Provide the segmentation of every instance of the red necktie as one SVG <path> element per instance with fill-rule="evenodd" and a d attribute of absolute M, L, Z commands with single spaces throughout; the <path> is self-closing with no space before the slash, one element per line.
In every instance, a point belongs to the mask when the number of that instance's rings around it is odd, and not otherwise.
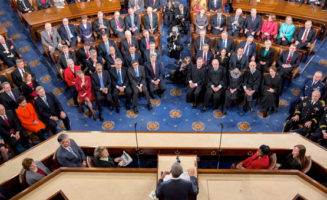
<path fill-rule="evenodd" d="M 290 64 L 292 58 L 292 54 L 290 54 L 287 60 L 286 64 Z"/>
<path fill-rule="evenodd" d="M 149 41 L 150 40 L 146 39 L 146 46 L 147 44 L 146 48 L 149 49 Z"/>
<path fill-rule="evenodd" d="M 89 56 L 89 51 L 86 51 L 87 60 L 88 58 L 89 60 L 90 54 Z"/>
<path fill-rule="evenodd" d="M 152 65 L 154 76 L 156 73 L 155 64 Z"/>
<path fill-rule="evenodd" d="M 204 60 L 203 65 L 206 65 L 207 59 L 206 53 L 204 53 L 203 60 Z"/>
<path fill-rule="evenodd" d="M 155 3 L 155 0 L 153 0 L 153 7 Z"/>
<path fill-rule="evenodd" d="M 302 43 L 305 43 L 307 38 L 308 30 L 307 28 L 304 33 L 303 40 L 302 38 Z"/>
<path fill-rule="evenodd" d="M 3 119 L 8 126 L 9 128 L 10 126 L 10 124 L 6 116 L 3 116 Z M 14 132 L 15 134 L 14 129 L 10 129 L 10 134 L 14 134 Z"/>
<path fill-rule="evenodd" d="M 49 35 L 52 42 L 53 42 L 53 37 L 51 33 L 49 31 Z"/>
<path fill-rule="evenodd" d="M 115 64 L 115 56 L 112 56 L 114 62 Z"/>
<path fill-rule="evenodd" d="M 129 48 L 131 45 L 131 43 L 129 39 L 128 42 Z"/>
<path fill-rule="evenodd" d="M 42 4 L 45 5 L 46 3 L 46 1 L 44 0 L 42 0 Z"/>
<path fill-rule="evenodd" d="M 121 28 L 121 26 L 118 19 L 116 19 L 116 22 L 119 28 L 120 30 Z"/>

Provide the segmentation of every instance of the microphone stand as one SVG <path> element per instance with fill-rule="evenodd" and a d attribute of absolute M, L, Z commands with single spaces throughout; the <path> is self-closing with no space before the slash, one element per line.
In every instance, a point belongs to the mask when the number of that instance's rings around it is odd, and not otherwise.
<path fill-rule="evenodd" d="M 181 162 L 179 158 L 179 155 L 176 156 L 176 160 L 178 163 L 182 163 Z"/>
<path fill-rule="evenodd" d="M 137 130 L 137 122 L 135 122 L 134 126 L 136 141 L 136 155 L 138 164 L 138 168 L 140 168 L 140 164 L 139 153 L 138 141 Z"/>
<path fill-rule="evenodd" d="M 220 123 L 220 137 L 218 150 L 218 154 L 217 169 L 221 168 L 220 167 L 220 159 L 222 152 L 221 146 L 222 136 L 223 125 L 224 124 Z"/>

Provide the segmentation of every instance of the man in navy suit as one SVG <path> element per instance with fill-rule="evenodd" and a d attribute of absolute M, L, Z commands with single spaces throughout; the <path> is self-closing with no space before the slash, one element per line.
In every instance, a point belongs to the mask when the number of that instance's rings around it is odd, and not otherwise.
<path fill-rule="evenodd" d="M 209 11 L 214 12 L 218 10 L 218 9 L 222 9 L 222 1 L 220 0 L 209 0 Z"/>
<path fill-rule="evenodd" d="M 217 35 L 223 32 L 226 25 L 226 16 L 224 15 L 222 15 L 222 10 L 220 9 L 218 9 L 216 14 L 211 17 L 211 30 L 212 28 L 211 32 L 212 34 Z M 215 1 L 217 0 L 212 0 Z"/>
<path fill-rule="evenodd" d="M 251 11 L 251 15 L 246 18 L 244 26 L 244 32 L 247 37 L 250 35 L 253 35 L 251 36 L 256 37 L 256 35 L 261 29 L 261 17 L 257 16 L 257 12 L 256 9 L 252 8 Z"/>
<path fill-rule="evenodd" d="M 305 49 L 310 48 L 313 43 L 315 39 L 316 31 L 313 27 L 312 29 L 312 22 L 309 20 L 305 22 L 305 27 L 300 27 L 294 35 L 295 46 L 296 44 L 297 48 L 298 49 Z"/>
<path fill-rule="evenodd" d="M 121 42 L 121 52 L 124 56 L 125 58 L 125 56 L 129 51 L 129 47 L 133 45 L 133 47 L 134 45 L 137 51 L 139 47 L 138 46 L 138 40 L 135 38 L 130 37 L 132 36 L 131 32 L 128 30 L 126 31 L 125 32 L 125 40 L 124 38 Z"/>
<path fill-rule="evenodd" d="M 183 167 L 177 162 L 172 165 L 171 170 L 170 172 L 166 171 L 164 172 L 158 182 L 156 190 L 156 197 L 160 198 L 167 200 L 188 200 L 190 196 L 194 196 L 192 197 L 196 198 L 198 191 L 197 179 L 194 175 L 194 169 L 190 169 L 189 168 L 188 173 L 190 177 L 190 181 L 186 180 L 180 178 L 180 176 L 183 172 Z M 171 173 L 171 177 L 172 176 L 170 180 L 164 181 L 165 176 Z"/>
<path fill-rule="evenodd" d="M 211 52 L 210 50 L 209 52 L 209 46 L 208 44 L 204 44 L 202 50 L 198 51 L 196 57 L 196 58 L 201 57 L 203 58 L 203 66 L 205 66 L 208 70 L 208 68 L 211 64 L 212 61 L 214 57 L 212 53 Z"/>
<path fill-rule="evenodd" d="M 5 40 L 5 39 L 1 34 L 0 36 L 0 59 L 2 59 L 4 63 L 10 67 L 14 66 L 16 64 L 15 62 L 18 57 L 16 50 L 14 46 L 11 42 L 10 40 Z"/>
<path fill-rule="evenodd" d="M 151 7 L 154 13 L 155 12 L 160 11 L 161 7 L 162 7 L 161 0 L 145 0 L 145 4 L 144 7 L 146 8 Z"/>
<path fill-rule="evenodd" d="M 114 18 L 111 19 L 110 22 L 111 29 L 113 30 L 115 36 L 120 38 L 124 37 L 125 25 L 125 24 L 122 18 L 120 18 L 120 14 L 117 10 L 114 14 Z"/>
<path fill-rule="evenodd" d="M 103 35 L 107 35 L 108 37 L 110 36 L 109 32 L 110 28 L 110 25 L 108 20 L 103 18 L 103 12 L 99 11 L 97 15 L 98 17 L 93 23 L 93 29 L 95 32 L 98 38 L 101 39 Z"/>
<path fill-rule="evenodd" d="M 297 51 L 296 53 L 296 46 L 293 42 L 293 44 L 291 44 L 288 51 L 283 51 L 277 60 L 277 66 L 278 72 L 282 79 L 283 81 L 285 77 L 285 76 L 291 74 L 293 68 L 299 66 L 300 62 L 300 55 Z"/>
<path fill-rule="evenodd" d="M 3 87 L 4 91 L 0 96 L 0 102 L 4 105 L 7 110 L 11 110 L 13 111 L 18 107 L 17 98 L 22 95 L 21 94 L 17 88 L 11 88 L 11 87 L 10 83 L 6 82 L 3 82 L 2 85 L 2 89 Z"/>
<path fill-rule="evenodd" d="M 58 120 L 62 120 L 66 129 L 66 130 L 70 130 L 70 121 L 68 117 L 64 111 L 61 105 L 61 104 L 54 94 L 50 92 L 45 92 L 44 88 L 42 86 L 38 86 L 36 89 L 38 96 L 35 100 L 34 104 L 37 112 L 40 117 L 41 120 L 46 124 L 47 128 L 51 130 L 53 135 L 57 133 L 57 128 L 56 128 Z"/>
<path fill-rule="evenodd" d="M 148 7 L 147 10 L 147 15 L 146 13 L 143 17 L 143 23 L 144 29 L 149 31 L 151 34 L 155 34 L 158 33 L 158 26 L 159 22 L 158 21 L 158 17 L 156 13 L 154 13 L 151 7 Z M 160 0 L 156 0 L 158 1 Z"/>
<path fill-rule="evenodd" d="M 81 38 L 80 38 L 78 33 L 74 25 L 73 24 L 69 24 L 69 20 L 66 18 L 65 17 L 62 21 L 63 24 L 60 26 L 59 31 L 58 30 L 60 36 L 62 40 L 64 40 L 68 47 L 74 47 L 78 44 L 77 43 L 81 42 Z"/>
<path fill-rule="evenodd" d="M 141 55 L 137 52 L 135 47 L 132 44 L 129 48 L 129 52 L 125 55 L 125 64 L 127 68 L 132 67 L 132 62 L 135 61 L 139 61 L 137 62 L 141 65 L 143 65 L 143 61 Z"/>
<path fill-rule="evenodd" d="M 237 52 L 238 48 L 243 47 L 244 49 L 244 55 L 248 56 L 248 59 L 252 61 L 255 61 L 256 53 L 256 44 L 257 43 L 253 42 L 254 38 L 252 35 L 249 35 L 246 40 L 247 41 L 241 41 L 238 46 L 237 46 L 235 50 L 236 50 Z"/>
<path fill-rule="evenodd" d="M 244 49 L 243 47 L 239 47 L 237 50 L 237 52 L 231 56 L 229 64 L 229 69 L 230 71 L 236 69 L 234 68 L 238 68 L 241 71 L 245 70 L 248 66 L 249 63 L 248 58 L 249 57 L 244 54 Z"/>
<path fill-rule="evenodd" d="M 13 82 L 20 88 L 22 86 L 24 78 L 24 73 L 27 72 L 31 73 L 34 78 L 34 74 L 31 71 L 30 67 L 24 65 L 24 61 L 21 59 L 17 59 L 16 62 L 16 67 L 17 67 L 11 74 Z"/>
<path fill-rule="evenodd" d="M 206 31 L 204 30 L 200 30 L 200 31 L 199 35 L 200 34 L 195 40 L 194 44 L 195 52 L 199 51 L 200 49 L 201 51 L 204 44 L 209 44 L 210 46 L 210 38 L 208 37 L 206 37 Z"/>
<path fill-rule="evenodd" d="M 221 34 L 221 38 L 217 38 L 216 43 L 214 49 L 215 47 L 215 51 L 218 56 L 220 52 L 224 47 L 227 50 L 228 56 L 232 56 L 231 55 L 234 50 L 234 40 L 232 38 L 228 38 L 228 33 L 225 31 L 224 30 Z"/>
<path fill-rule="evenodd" d="M 156 53 L 157 55 L 157 60 L 160 60 L 160 53 L 157 49 L 156 51 L 156 46 L 155 42 L 151 42 L 150 45 L 150 46 L 149 50 L 146 50 L 144 54 L 144 59 L 143 57 L 144 62 L 150 62 L 150 54 L 152 53 Z"/>
<path fill-rule="evenodd" d="M 150 49 L 150 44 L 151 42 L 155 43 L 155 41 L 154 37 L 149 35 L 149 31 L 148 30 L 144 30 L 143 33 L 143 37 L 141 38 L 140 45 L 140 50 L 143 55 L 144 55 L 145 51 Z"/>
<path fill-rule="evenodd" d="M 106 57 L 106 67 L 109 71 L 112 68 L 116 67 L 115 66 L 116 59 L 118 59 L 118 58 L 122 60 L 123 60 L 123 59 L 120 53 L 116 51 L 114 47 L 112 45 L 109 50 L 109 56 Z"/>
<path fill-rule="evenodd" d="M 112 46 L 114 47 L 116 52 L 119 52 L 117 46 L 113 40 L 109 40 L 107 35 L 103 35 L 102 38 L 102 40 L 104 41 L 100 42 L 98 50 L 99 57 L 100 55 L 103 59 L 107 60 L 109 58 L 107 58 L 110 54 L 110 47 Z"/>
<path fill-rule="evenodd" d="M 60 147 L 57 149 L 56 154 L 57 160 L 61 167 L 86 167 L 86 158 L 84 153 L 82 149 L 78 146 L 74 140 L 69 138 L 67 134 L 60 134 L 57 139 L 58 143 L 59 141 Z"/>
<path fill-rule="evenodd" d="M 139 16 L 134 13 L 134 9 L 133 8 L 129 8 L 128 11 L 128 15 L 125 16 L 125 25 L 127 30 L 128 30 L 135 36 L 139 35 L 140 31 L 140 21 Z"/>
<path fill-rule="evenodd" d="M 149 87 L 150 95 L 153 99 L 154 97 L 154 92 L 157 86 L 157 93 L 159 97 L 163 96 L 164 93 L 166 89 L 166 86 L 164 82 L 164 72 L 161 64 L 160 61 L 157 60 L 157 54 L 155 53 L 151 53 L 150 56 L 150 61 L 144 64 L 146 69 L 147 75 L 148 89 Z"/>
<path fill-rule="evenodd" d="M 228 20 L 227 25 L 227 29 L 228 33 L 230 36 L 239 37 L 240 33 L 240 32 L 243 28 L 244 23 L 244 19 L 241 15 L 242 13 L 242 9 L 238 8 L 236 11 L 235 15 L 231 15 Z"/>
<path fill-rule="evenodd" d="M 67 60 L 70 59 L 71 59 L 75 62 L 73 63 L 78 63 L 75 55 L 74 51 L 70 51 L 67 45 L 63 45 L 62 51 L 63 52 L 59 54 L 57 62 L 57 68 L 61 77 L 63 78 L 63 73 L 64 71 L 67 67 Z"/>

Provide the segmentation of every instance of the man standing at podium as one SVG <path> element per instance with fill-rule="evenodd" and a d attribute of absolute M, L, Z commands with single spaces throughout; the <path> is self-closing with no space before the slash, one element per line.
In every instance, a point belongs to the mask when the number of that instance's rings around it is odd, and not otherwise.
<path fill-rule="evenodd" d="M 180 178 L 180 176 L 183 172 L 183 169 L 180 163 L 177 162 L 172 165 L 171 170 L 170 172 L 164 172 L 158 182 L 158 184 L 156 190 L 156 194 L 157 198 L 167 200 L 188 200 L 189 195 L 190 196 L 194 196 L 195 198 L 198 193 L 198 190 L 197 179 L 194 175 L 194 169 L 192 169 L 188 170 L 189 175 L 190 177 L 190 181 L 186 180 Z M 171 179 L 167 181 L 163 181 L 165 177 L 165 176 L 170 173 L 171 173 L 172 178 Z"/>

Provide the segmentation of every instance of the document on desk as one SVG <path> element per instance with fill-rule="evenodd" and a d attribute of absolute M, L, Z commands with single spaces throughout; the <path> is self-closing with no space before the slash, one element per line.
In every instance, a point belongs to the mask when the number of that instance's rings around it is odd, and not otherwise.
<path fill-rule="evenodd" d="M 133 160 L 129 154 L 124 151 L 123 150 L 123 154 L 121 156 L 121 160 L 123 161 L 123 165 L 124 167 L 130 164 Z"/>
<path fill-rule="evenodd" d="M 179 178 L 182 179 L 189 181 L 190 181 L 190 177 L 188 173 L 189 172 L 183 172 L 180 176 Z M 163 180 L 164 182 L 169 180 L 172 179 L 172 175 L 170 174 L 168 174 L 168 176 L 167 174 Z"/>

